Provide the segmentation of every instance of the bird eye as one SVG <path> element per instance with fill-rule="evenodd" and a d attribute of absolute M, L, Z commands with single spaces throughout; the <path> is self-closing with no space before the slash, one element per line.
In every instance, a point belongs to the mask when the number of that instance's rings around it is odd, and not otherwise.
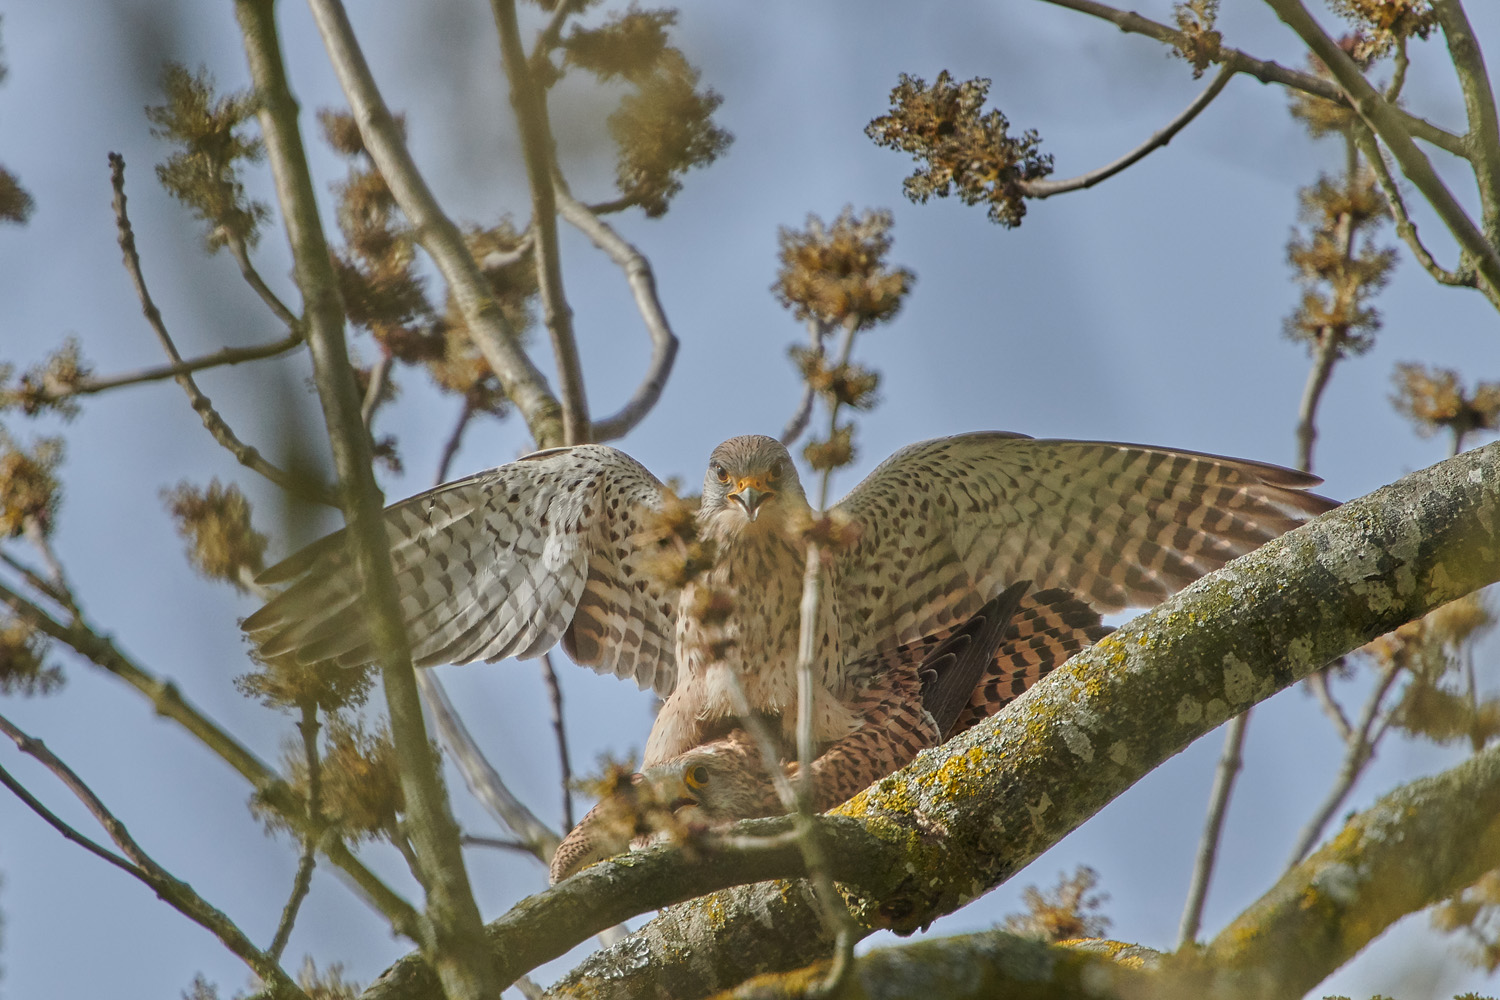
<path fill-rule="evenodd" d="M 700 790 L 708 784 L 709 778 L 708 768 L 702 764 L 691 767 L 687 772 L 685 778 L 687 785 L 694 790 Z"/>
<path fill-rule="evenodd" d="M 719 482 L 724 483 L 728 482 L 729 478 L 728 472 L 722 464 L 714 464 L 713 471 Z"/>
<path fill-rule="evenodd" d="M 770 465 L 767 475 L 767 483 L 773 485 L 778 483 L 783 473 L 783 465 L 781 461 L 777 460 Z"/>

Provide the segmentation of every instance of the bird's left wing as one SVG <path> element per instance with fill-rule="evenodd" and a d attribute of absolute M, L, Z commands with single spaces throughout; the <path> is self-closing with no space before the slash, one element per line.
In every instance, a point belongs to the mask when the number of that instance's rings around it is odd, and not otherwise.
<path fill-rule="evenodd" d="M 654 476 L 624 453 L 600 444 L 549 450 L 434 489 L 387 507 L 385 517 L 401 612 L 418 666 L 540 655 L 561 639 L 574 660 L 668 694 L 675 682 L 674 636 L 677 593 L 644 570 L 660 534 L 651 522 L 670 494 Z M 374 641 L 341 530 L 263 572 L 261 583 L 287 583 L 286 589 L 242 623 L 265 656 L 293 655 L 301 662 L 329 661 L 350 667 L 375 661 Z"/>
<path fill-rule="evenodd" d="M 834 582 L 840 611 L 844 656 L 853 659 L 953 627 L 1006 587 L 1031 579 L 1038 591 L 1063 588 L 1100 613 L 1152 605 L 1201 576 L 1337 504 L 1306 490 L 1321 481 L 1315 477 L 1269 464 L 1159 448 L 1102 442 L 1041 440 L 992 431 L 916 443 L 892 455 L 833 509 L 859 527 L 857 541 L 839 556 Z"/>

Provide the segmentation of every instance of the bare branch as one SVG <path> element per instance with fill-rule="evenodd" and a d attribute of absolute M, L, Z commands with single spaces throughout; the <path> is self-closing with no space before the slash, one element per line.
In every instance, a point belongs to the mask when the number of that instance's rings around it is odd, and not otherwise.
<path fill-rule="evenodd" d="M 321 37 L 359 128 L 362 140 L 406 218 L 411 222 L 417 240 L 441 271 L 482 354 L 495 372 L 506 395 L 520 410 L 539 449 L 565 443 L 561 408 L 542 375 L 521 347 L 518 335 L 501 312 L 458 227 L 447 217 L 416 167 L 359 48 L 342 4 L 335 0 L 309 0 Z"/>
<path fill-rule="evenodd" d="M 1217 61 L 1240 73 L 1244 73 L 1268 84 L 1274 83 L 1321 97 L 1345 106 L 1351 105 L 1349 99 L 1337 85 L 1311 74 L 1288 69 L 1272 61 L 1258 59 L 1240 50 L 1222 47 Z M 1185 45 L 1187 40 L 1183 33 L 1131 11 L 1124 11 L 1093 0 L 1044 0 L 1055 5 L 1081 12 L 1114 23 L 1122 32 L 1140 34 L 1174 47 Z M 1399 109 L 1393 109 L 1393 113 L 1410 135 L 1428 142 L 1456 156 L 1468 157 L 1468 149 L 1464 138 Z"/>
<path fill-rule="evenodd" d="M 1328 685 L 1329 668 L 1325 668 L 1310 675 L 1307 682 L 1342 739 L 1349 740 L 1353 734 L 1353 729 L 1341 706 L 1333 698 Z"/>
<path fill-rule="evenodd" d="M 447 480 L 452 461 L 461 443 L 463 435 L 475 412 L 472 400 L 466 398 L 457 421 L 441 452 L 433 485 L 440 485 Z"/>
<path fill-rule="evenodd" d="M 784 428 L 779 439 L 784 446 L 790 447 L 804 432 L 810 419 L 816 397 L 816 393 L 811 382 L 805 382 L 802 395 L 796 410 Z M 824 340 L 827 332 L 819 320 L 810 317 L 807 321 L 810 343 L 809 349 L 814 360 L 821 361 L 824 353 Z"/>
<path fill-rule="evenodd" d="M 1366 123 L 1385 143 L 1397 165 L 1433 208 L 1465 252 L 1472 256 L 1483 279 L 1492 289 L 1486 294 L 1500 294 L 1500 252 L 1489 242 L 1435 171 L 1427 157 L 1414 142 L 1409 118 L 1384 100 L 1368 81 L 1355 63 L 1319 25 L 1299 0 L 1264 0 L 1272 9 L 1328 67 L 1338 84 L 1347 95 L 1348 102 Z M 1463 156 L 1469 157 L 1468 145 L 1465 141 Z"/>
<path fill-rule="evenodd" d="M 1109 164 L 1073 178 L 1061 180 L 1040 180 L 1021 182 L 1020 186 L 1025 196 L 1039 200 L 1061 193 L 1089 188 L 1128 168 L 1156 149 L 1166 146 L 1177 133 L 1188 124 L 1217 97 L 1238 70 L 1225 63 L 1208 87 L 1182 112 L 1164 127 L 1152 135 L 1145 143 Z"/>
<path fill-rule="evenodd" d="M 295 801 L 283 779 L 250 751 L 185 699 L 173 683 L 155 676 L 122 653 L 110 640 L 99 633 L 80 615 L 66 626 L 0 581 L 0 601 L 19 617 L 48 636 L 68 646 L 90 663 L 125 682 L 147 698 L 156 713 L 183 727 L 245 779 L 261 797 L 276 805 L 279 813 L 295 823 L 300 822 Z M 347 876 L 346 881 L 391 922 L 395 930 L 417 941 L 415 910 L 351 854 L 343 841 L 332 838 L 321 845 L 326 856 Z"/>
<path fill-rule="evenodd" d="M 70 384 L 61 391 L 42 389 L 37 396 L 47 402 L 53 402 L 64 398 L 99 393 L 125 386 L 164 380 L 207 369 L 275 357 L 286 353 L 303 343 L 300 334 L 293 334 L 282 340 L 252 347 L 224 348 L 213 353 L 160 366 L 103 377 L 87 377 Z"/>
<path fill-rule="evenodd" d="M 1354 136 L 1366 160 L 1370 164 L 1390 208 L 1398 235 L 1405 241 L 1419 263 L 1435 280 L 1444 285 L 1464 287 L 1480 287 L 1473 272 L 1448 271 L 1439 265 L 1431 253 L 1421 241 L 1401 193 L 1385 161 L 1384 153 L 1370 130 L 1361 126 L 1355 130 Z M 1499 307 L 1500 299 L 1492 299 Z"/>
<path fill-rule="evenodd" d="M 544 680 L 548 693 L 553 726 L 559 758 L 562 794 L 562 808 L 563 828 L 570 831 L 574 825 L 574 817 L 572 795 L 572 771 L 564 720 L 562 692 L 549 653 L 541 654 L 540 661 Z"/>
<path fill-rule="evenodd" d="M 559 377 L 566 444 L 586 443 L 592 431 L 583 376 L 572 321 L 572 312 L 564 293 L 556 219 L 557 210 L 553 178 L 555 151 L 542 88 L 538 86 L 526 58 L 513 0 L 491 0 L 492 13 L 499 33 L 502 58 L 510 89 L 510 102 L 517 118 L 532 204 L 537 276 L 544 321 L 550 336 Z"/>
<path fill-rule="evenodd" d="M 58 819 L 44 809 L 38 813 L 71 840 L 82 844 L 147 885 L 166 903 L 213 934 L 263 980 L 281 995 L 306 999 L 305 995 L 274 959 L 258 949 L 228 916 L 207 902 L 188 884 L 173 876 L 158 864 L 135 842 L 122 822 L 109 811 L 84 781 L 40 742 L 26 734 L 0 715 L 0 731 L 13 740 L 20 750 L 41 762 L 78 798 L 104 829 L 129 861 L 113 857 L 109 852 L 79 835 L 70 837 Z M 15 792 L 19 786 L 11 776 L 0 770 L 0 779 Z M 22 799 L 35 810 L 40 804 L 25 794 Z"/>
<path fill-rule="evenodd" d="M 330 490 L 288 473 L 269 462 L 256 449 L 241 442 L 186 370 L 173 375 L 187 394 L 191 404 L 214 439 L 233 454 L 237 460 L 289 492 L 328 505 L 337 505 Z M 109 157 L 118 237 L 126 268 L 132 280 L 144 314 L 174 366 L 182 365 L 183 361 L 150 294 L 144 278 L 131 224 L 127 212 L 124 185 L 125 161 L 119 154 L 111 153 Z"/>
<path fill-rule="evenodd" d="M 268 953 L 275 959 L 279 959 L 288 941 L 299 910 L 310 888 L 311 877 L 316 863 L 317 839 L 311 832 L 323 828 L 321 809 L 321 761 L 317 746 L 317 735 L 319 728 L 316 705 L 305 701 L 301 706 L 301 716 L 298 727 L 302 740 L 303 754 L 307 769 L 307 792 L 305 806 L 307 829 L 302 833 L 303 849 L 294 878 L 292 890 L 281 917 Z"/>
<path fill-rule="evenodd" d="M 1434 0 L 1432 5 L 1443 30 L 1464 98 L 1469 126 L 1467 143 L 1480 197 L 1485 230 L 1491 239 L 1500 239 L 1500 123 L 1493 89 L 1483 54 L 1461 3 L 1456 0 Z"/>
<path fill-rule="evenodd" d="M 369 436 L 360 418 L 360 404 L 344 338 L 342 301 L 324 233 L 297 119 L 298 110 L 287 81 L 274 14 L 274 0 L 238 0 L 236 7 L 257 104 L 257 113 L 292 250 L 296 280 L 304 298 L 307 338 L 347 522 L 344 541 L 356 570 L 381 675 L 404 803 L 406 827 L 414 843 L 427 904 L 419 922 L 423 949 L 433 962 L 446 992 L 454 997 L 491 996 L 499 992 L 494 965 L 484 949 L 482 921 L 467 876 L 457 824 L 452 815 L 425 729 L 408 639 L 400 612 L 380 492 L 373 477 Z M 314 8 L 338 7 L 336 0 L 327 0 Z"/>
<path fill-rule="evenodd" d="M 228 227 L 223 227 L 220 231 L 245 280 L 272 312 L 290 330 L 290 336 L 300 342 L 303 338 L 302 321 L 265 283 L 251 260 L 242 236 Z"/>
<path fill-rule="evenodd" d="M 559 176 L 555 192 L 557 209 L 564 219 L 587 236 L 623 270 L 651 340 L 652 350 L 647 372 L 631 398 L 619 411 L 594 423 L 591 440 L 601 442 L 618 439 L 633 429 L 656 404 L 672 370 L 679 344 L 671 329 L 657 293 L 653 272 L 647 258 L 586 206 L 575 199 Z"/>
<path fill-rule="evenodd" d="M 389 379 L 392 363 L 391 355 L 382 351 L 371 370 L 368 384 L 360 408 L 360 420 L 367 433 L 371 430 L 374 414 L 379 405 Z"/>
<path fill-rule="evenodd" d="M 1345 755 L 1335 782 L 1319 808 L 1300 832 L 1288 862 L 1288 869 L 1293 868 L 1308 855 L 1321 837 L 1325 827 L 1342 806 L 1360 775 L 1373 756 L 1384 727 L 1372 734 L 1372 728 L 1380 717 L 1385 698 L 1401 669 L 1392 663 L 1386 665 L 1369 697 L 1358 721 L 1347 737 Z"/>
<path fill-rule="evenodd" d="M 1251 712 L 1247 710 L 1230 721 L 1225 730 L 1224 746 L 1216 768 L 1214 783 L 1211 790 L 1207 817 L 1201 835 L 1184 911 L 1179 924 L 1178 949 L 1196 942 L 1221 839 L 1222 829 L 1236 777 L 1243 764 L 1242 748 Z"/>
<path fill-rule="evenodd" d="M 471 791 L 501 823 L 517 834 L 535 856 L 545 865 L 549 863 L 561 839 L 511 792 L 499 774 L 482 754 L 455 710 L 436 674 L 430 670 L 421 670 L 417 676 L 417 683 L 435 720 L 437 728 Z"/>

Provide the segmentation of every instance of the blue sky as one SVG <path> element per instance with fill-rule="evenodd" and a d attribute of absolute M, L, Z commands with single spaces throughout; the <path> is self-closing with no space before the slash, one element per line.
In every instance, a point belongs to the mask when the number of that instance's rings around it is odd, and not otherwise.
<path fill-rule="evenodd" d="M 910 205 L 899 194 L 909 163 L 862 136 L 901 73 L 992 78 L 991 100 L 1019 128 L 1038 128 L 1063 177 L 1112 160 L 1173 117 L 1205 85 L 1153 43 L 1045 3 L 935 5 L 773 3 L 689 6 L 675 38 L 725 100 L 717 120 L 737 137 L 723 161 L 691 177 L 664 220 L 625 216 L 616 225 L 649 256 L 682 352 L 660 407 L 621 445 L 659 474 L 697 481 L 712 445 L 733 434 L 779 430 L 800 393 L 784 348 L 805 334 L 771 297 L 776 229 L 843 208 L 890 207 L 895 217 L 893 260 L 919 276 L 898 319 L 861 339 L 856 358 L 882 371 L 884 405 L 859 420 L 859 465 L 834 484 L 838 495 L 899 445 L 979 428 L 1153 443 L 1291 464 L 1294 421 L 1308 359 L 1279 333 L 1298 296 L 1283 258 L 1301 187 L 1342 162 L 1339 144 L 1311 142 L 1286 113 L 1284 93 L 1242 77 L 1167 148 L 1096 189 L 1033 204 L 1021 229 L 1005 232 L 955 201 Z M 100 374 L 161 362 L 118 259 L 105 153 L 125 154 L 133 219 L 151 287 L 185 355 L 279 337 L 227 257 L 203 258 L 196 224 L 157 187 L 150 168 L 165 155 L 144 122 L 163 58 L 209 66 L 225 89 L 248 79 L 230 4 L 60 2 L 0 5 L 9 78 L 0 89 L 1 159 L 37 197 L 31 225 L 0 229 L 0 356 L 27 366 L 73 333 Z M 278 508 L 272 491 L 212 442 L 171 382 L 90 398 L 66 432 L 65 500 L 55 541 L 92 621 L 265 757 L 274 758 L 290 724 L 239 697 L 231 680 L 248 666 L 235 624 L 253 602 L 191 573 L 157 494 L 182 479 L 239 481 L 269 526 Z M 296 863 L 293 845 L 266 839 L 243 807 L 248 789 L 220 762 L 115 681 L 62 654 L 71 683 L 59 697 L 6 701 L 3 711 L 80 771 L 153 855 L 264 942 L 270 938 Z M 174 997 L 199 970 L 229 993 L 246 981 L 240 963 L 139 885 L 63 841 L 11 798 L 0 798 L 1 996 Z M 371 0 L 351 13 L 389 103 L 406 111 L 414 154 L 453 216 L 480 222 L 527 213 L 524 179 L 485 5 L 403 5 Z M 1387 403 L 1393 364 L 1409 360 L 1461 369 L 1467 378 L 1500 378 L 1496 315 L 1475 292 L 1440 288 L 1407 258 L 1378 302 L 1386 324 L 1369 354 L 1340 366 L 1325 397 L 1316 465 L 1329 495 L 1347 500 L 1444 457 L 1442 441 L 1418 439 Z M 1220 737 L 1215 733 L 1166 764 L 1008 885 L 934 927 L 933 934 L 988 927 L 1016 908 L 1020 889 L 1086 862 L 1099 870 L 1116 936 L 1156 947 L 1172 946 Z M 1204 927 L 1211 935 L 1274 882 L 1298 829 L 1334 778 L 1341 747 L 1313 700 L 1296 689 L 1257 710 Z M 537 665 L 513 662 L 442 670 L 470 726 L 519 795 L 556 824 L 557 771 Z M 630 393 L 646 361 L 646 339 L 619 271 L 579 236 L 564 230 L 564 273 L 595 411 L 609 412 Z M 1418 915 L 1391 932 L 1320 991 L 1412 995 L 1496 987 L 1461 965 Z M 322 867 L 287 954 L 340 962 L 363 983 L 408 948 Z M 209 373 L 200 381 L 240 434 L 267 449 L 309 426 L 280 402 L 286 387 L 313 413 L 305 358 Z M 612 679 L 569 668 L 563 679 L 575 763 L 640 748 L 651 721 L 649 697 Z M 409 474 L 382 480 L 390 499 L 427 486 L 458 407 L 404 372 L 401 397 L 377 427 L 400 435 Z M 589 86 L 568 87 L 554 99 L 566 170 L 581 197 L 607 198 L 612 165 L 597 126 L 609 107 Z M 280 12 L 293 86 L 306 111 L 342 103 L 305 9 L 285 3 Z M 478 851 L 469 864 L 486 917 L 545 885 L 545 871 L 529 859 Z M 1438 44 L 1417 47 L 1407 92 L 1412 110 L 1459 130 L 1463 108 Z M 1229 43 L 1291 66 L 1303 62 L 1297 41 L 1259 4 L 1230 4 L 1220 25 Z M 1459 754 L 1391 739 L 1354 794 L 1354 808 L 1401 781 L 1451 765 Z M 452 468 L 455 476 L 509 460 L 530 447 L 523 426 L 476 423 Z M 66 793 L 17 753 L 0 759 L 62 814 L 88 826 Z M 256 257 L 263 274 L 293 300 L 285 238 L 269 230 Z M 1480 42 L 1500 53 L 1500 8 L 1470 3 Z M 363 852 L 393 883 L 414 890 L 393 851 Z M 320 185 L 343 177 L 343 164 L 312 142 Z M 455 808 L 473 833 L 495 830 L 461 790 Z M 1416 220 L 1441 260 L 1454 249 L 1432 216 Z M 1141 12 L 1169 20 L 1168 4 L 1151 2 Z M 1434 154 L 1466 204 L 1470 192 Z M 269 201 L 267 172 L 248 180 Z M 1493 685 L 1494 649 L 1479 658 Z"/>

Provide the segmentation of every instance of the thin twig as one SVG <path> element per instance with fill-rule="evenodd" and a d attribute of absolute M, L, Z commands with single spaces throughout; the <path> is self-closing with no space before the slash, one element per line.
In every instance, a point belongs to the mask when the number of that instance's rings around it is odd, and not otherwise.
<path fill-rule="evenodd" d="M 158 864 L 135 842 L 122 822 L 110 812 L 82 779 L 40 742 L 26 734 L 0 715 L 0 731 L 13 740 L 20 750 L 39 761 L 67 787 L 106 831 L 127 860 L 116 859 L 112 862 L 151 888 L 157 896 L 188 918 L 211 932 L 262 979 L 285 996 L 306 997 L 274 959 L 258 949 L 228 916 L 202 898 L 191 886 L 172 875 Z M 45 810 L 38 814 L 61 830 L 57 818 Z M 18 783 L 1 771 L 5 785 L 15 791 Z M 109 851 L 91 848 L 92 852 L 108 859 Z M 34 808 L 35 800 L 28 795 L 22 799 Z M 83 843 L 80 836 L 68 838 Z"/>
<path fill-rule="evenodd" d="M 458 419 L 441 452 L 434 480 L 434 485 L 440 485 L 447 480 L 452 461 L 460 446 L 465 431 L 475 412 L 473 401 L 466 396 Z"/>
<path fill-rule="evenodd" d="M 546 96 L 533 75 L 525 53 L 513 0 L 491 0 L 491 9 L 499 33 L 502 59 L 510 90 L 510 102 L 517 120 L 531 198 L 536 255 L 536 273 L 544 323 L 549 333 L 557 367 L 564 424 L 564 444 L 576 444 L 588 441 L 592 432 L 584 380 L 572 320 L 572 312 L 564 292 L 556 218 L 557 211 L 554 171 L 555 149 L 546 107 Z"/>
<path fill-rule="evenodd" d="M 1271 61 L 1259 59 L 1237 49 L 1221 47 L 1216 61 L 1267 84 L 1274 83 L 1317 96 L 1350 107 L 1349 97 L 1336 84 L 1312 74 L 1289 69 Z M 1124 32 L 1144 35 L 1182 51 L 1190 42 L 1183 33 L 1132 11 L 1124 11 L 1093 0 L 1044 0 L 1050 3 L 1111 22 Z M 1456 156 L 1467 157 L 1468 151 L 1464 138 L 1400 109 L 1392 110 L 1408 133 Z"/>
<path fill-rule="evenodd" d="M 790 447 L 805 430 L 810 420 L 816 396 L 816 392 L 811 381 L 805 381 L 802 395 L 797 408 L 785 426 L 779 439 L 784 446 Z M 808 318 L 807 323 L 810 344 L 809 349 L 812 361 L 822 362 L 825 350 L 824 343 L 828 330 L 827 326 L 815 318 Z"/>
<path fill-rule="evenodd" d="M 222 231 L 227 246 L 238 265 L 244 279 L 268 307 L 287 327 L 291 336 L 299 342 L 303 339 L 303 322 L 265 283 L 250 259 L 248 251 L 242 236 L 227 229 Z"/>
<path fill-rule="evenodd" d="M 1021 190 L 1026 197 L 1040 200 L 1057 194 L 1091 187 L 1128 168 L 1156 149 L 1166 146 L 1177 133 L 1188 124 L 1218 96 L 1237 71 L 1230 65 L 1224 64 L 1210 84 L 1188 107 L 1164 127 L 1135 149 L 1109 164 L 1073 178 L 1060 180 L 1040 180 L 1021 183 Z"/>
<path fill-rule="evenodd" d="M 561 776 L 563 829 L 570 830 L 575 826 L 572 796 L 572 771 L 564 720 L 562 692 L 548 651 L 540 656 L 544 682 L 548 692 L 553 728 L 558 751 Z"/>
<path fill-rule="evenodd" d="M 1398 235 L 1405 241 L 1420 265 L 1440 284 L 1459 287 L 1477 287 L 1477 281 L 1474 272 L 1451 271 L 1442 267 L 1422 242 L 1399 189 L 1384 159 L 1384 153 L 1371 131 L 1361 125 L 1355 129 L 1354 136 L 1366 160 L 1373 170 L 1390 209 Z"/>
<path fill-rule="evenodd" d="M 170 379 L 202 370 L 277 357 L 302 344 L 301 335 L 293 335 L 275 342 L 251 347 L 228 347 L 209 354 L 164 365 L 101 377 L 86 377 L 53 389 L 43 388 L 39 394 L 40 399 L 51 402 L 70 397 L 101 393 L 121 387 Z"/>
<path fill-rule="evenodd" d="M 72 604 L 70 595 L 61 592 L 44 576 L 38 571 L 22 562 L 6 551 L 0 548 L 0 561 L 22 576 L 28 585 L 34 588 L 50 600 L 55 602 L 71 614 L 76 614 L 77 610 Z"/>
<path fill-rule="evenodd" d="M 1329 670 L 1334 664 L 1330 665 L 1308 676 L 1308 682 L 1324 711 L 1333 723 L 1341 738 L 1346 741 L 1352 737 L 1354 730 L 1343 709 L 1333 697 L 1328 685 Z"/>
<path fill-rule="evenodd" d="M 1298 453 L 1298 468 L 1304 471 L 1311 471 L 1313 448 L 1317 437 L 1316 410 L 1333 368 L 1340 356 L 1340 341 L 1333 328 L 1323 328 L 1317 338 L 1313 365 L 1310 369 L 1300 406 L 1296 434 Z"/>
<path fill-rule="evenodd" d="M 33 517 L 26 517 L 23 526 L 23 531 L 28 541 L 41 557 L 47 569 L 47 585 L 44 589 L 44 593 L 61 603 L 76 619 L 79 613 L 72 589 L 64 569 L 53 548 L 50 539 L 39 521 Z"/>
<path fill-rule="evenodd" d="M 122 653 L 111 641 L 101 635 L 81 616 L 66 626 L 0 581 L 0 601 L 26 622 L 52 638 L 70 647 L 88 662 L 123 681 L 147 698 L 158 715 L 179 724 L 244 778 L 262 798 L 277 804 L 279 812 L 297 824 L 301 822 L 284 780 L 250 751 L 185 699 L 173 683 L 155 676 Z M 321 845 L 325 855 L 346 875 L 346 881 L 387 918 L 395 930 L 417 942 L 416 913 L 410 904 L 355 858 L 343 842 L 335 838 Z"/>
<path fill-rule="evenodd" d="M 499 774 L 483 755 L 454 709 L 434 671 L 418 671 L 417 681 L 440 734 L 471 791 L 499 821 L 515 833 L 544 865 L 550 863 L 561 839 L 511 792 Z"/>
<path fill-rule="evenodd" d="M 1216 768 L 1206 821 L 1201 836 L 1186 903 L 1179 927 L 1178 942 L 1179 949 L 1196 941 L 1221 839 L 1221 834 L 1236 776 L 1243 764 L 1242 749 L 1250 714 L 1248 710 L 1229 722 L 1226 728 L 1224 745 Z"/>
<path fill-rule="evenodd" d="M 1324 828 L 1343 804 L 1366 765 L 1373 757 L 1379 738 L 1385 731 L 1384 726 L 1372 732 L 1383 706 L 1384 699 L 1400 672 L 1400 666 L 1391 662 L 1383 670 L 1363 709 L 1350 738 L 1346 742 L 1346 752 L 1337 779 L 1319 808 L 1300 833 L 1289 858 L 1287 868 L 1293 868 L 1306 857 L 1321 838 Z"/>
<path fill-rule="evenodd" d="M 400 131 L 383 99 L 356 40 L 342 4 L 334 0 L 308 0 L 314 19 L 357 123 L 363 143 L 412 228 L 417 240 L 440 270 L 479 349 L 495 373 L 505 393 L 522 414 L 539 449 L 564 444 L 561 407 L 539 370 L 521 347 L 518 334 L 501 311 L 458 226 L 443 211 L 413 162 Z"/>
<path fill-rule="evenodd" d="M 186 370 L 173 376 L 187 393 L 191 404 L 212 436 L 240 462 L 289 492 L 328 505 L 337 506 L 333 491 L 282 470 L 264 458 L 258 450 L 241 442 Z M 130 276 L 145 316 L 173 365 L 178 367 L 184 363 L 148 290 L 137 251 L 132 226 L 127 213 L 124 183 L 125 160 L 118 153 L 110 153 L 109 159 L 118 237 L 126 269 Z"/>
<path fill-rule="evenodd" d="M 584 5 L 576 0 L 564 0 L 558 3 L 547 23 L 536 37 L 530 57 L 532 66 L 545 57 L 559 45 L 562 29 L 569 17 L 581 10 Z"/>
<path fill-rule="evenodd" d="M 488 837 L 468 834 L 462 834 L 460 840 L 466 846 L 477 846 L 515 851 L 531 855 L 535 852 L 529 844 L 519 840 Z"/>
<path fill-rule="evenodd" d="M 391 355 L 382 350 L 370 372 L 369 381 L 361 404 L 360 418 L 367 432 L 370 431 L 375 413 L 382 400 L 388 381 L 393 361 Z"/>
<path fill-rule="evenodd" d="M 573 197 L 559 174 L 556 178 L 555 195 L 557 210 L 566 221 L 585 234 L 597 247 L 605 252 L 623 271 L 651 341 L 651 356 L 646 373 L 631 397 L 619 411 L 594 423 L 591 440 L 601 442 L 618 439 L 633 429 L 656 404 L 672 370 L 679 345 L 678 339 L 672 331 L 659 298 L 650 262 L 645 256 L 586 206 Z"/>
<path fill-rule="evenodd" d="M 1409 67 L 1408 40 L 1406 35 L 1398 33 L 1395 37 L 1394 66 L 1391 79 L 1388 83 L 1384 95 L 1386 101 L 1393 104 L 1397 101 L 1404 87 Z"/>
<path fill-rule="evenodd" d="M 288 941 L 299 910 L 308 893 L 317 855 L 317 837 L 312 832 L 323 828 L 321 809 L 321 762 L 317 747 L 317 735 L 319 728 L 316 703 L 305 701 L 301 705 L 301 718 L 298 725 L 308 777 L 305 810 L 307 828 L 301 833 L 303 848 L 289 898 L 283 909 L 279 924 L 268 952 L 275 959 L 279 959 Z"/>

